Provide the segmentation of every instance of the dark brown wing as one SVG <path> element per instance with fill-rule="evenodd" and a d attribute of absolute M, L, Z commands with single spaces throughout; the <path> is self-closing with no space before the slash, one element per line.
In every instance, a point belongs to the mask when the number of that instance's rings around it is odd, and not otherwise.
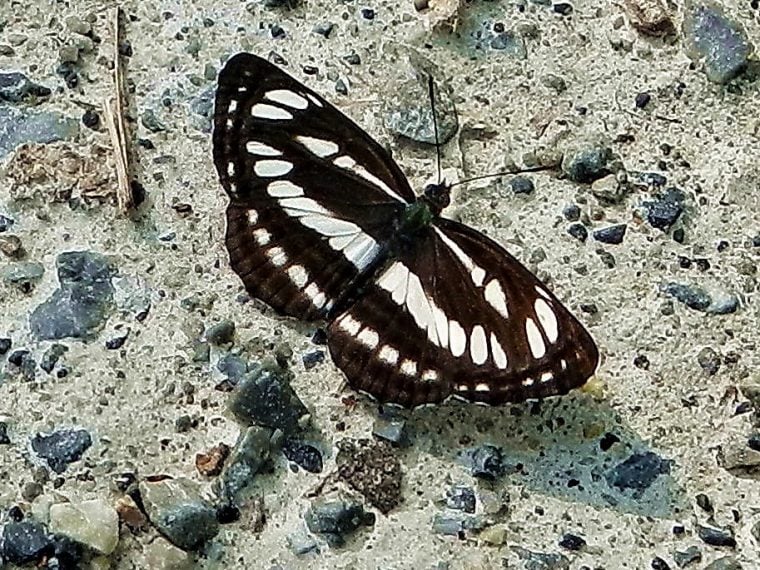
<path fill-rule="evenodd" d="M 360 276 L 382 260 L 395 218 L 414 195 L 400 169 L 378 143 L 322 97 L 269 62 L 252 54 L 240 53 L 231 58 L 220 73 L 215 105 L 213 154 L 220 181 L 231 199 L 227 214 L 227 244 L 233 269 L 239 274 L 251 294 L 264 300 L 278 311 L 304 319 L 325 318 L 340 297 Z"/>
<path fill-rule="evenodd" d="M 355 304 L 334 319 L 328 331 L 330 353 L 353 387 L 384 401 L 410 406 L 439 402 L 452 394 L 468 400 L 496 404 L 563 394 L 584 384 L 595 371 L 598 361 L 597 347 L 588 332 L 546 287 L 503 248 L 483 235 L 459 223 L 440 218 L 418 236 L 410 251 L 389 264 Z"/>

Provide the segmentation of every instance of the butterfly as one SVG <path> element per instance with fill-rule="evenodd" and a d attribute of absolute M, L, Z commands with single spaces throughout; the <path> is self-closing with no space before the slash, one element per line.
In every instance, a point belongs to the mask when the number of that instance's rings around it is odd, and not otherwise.
<path fill-rule="evenodd" d="M 250 293 L 280 313 L 306 321 L 326 321 L 329 353 L 352 387 L 379 400 L 409 407 L 440 402 L 452 396 L 475 402 L 498 404 L 563 394 L 584 384 L 598 366 L 598 349 L 582 325 L 541 282 L 502 247 L 478 231 L 440 215 L 450 201 L 450 186 L 444 183 L 428 185 L 419 198 L 388 152 L 327 100 L 268 61 L 250 53 L 240 53 L 229 59 L 218 76 L 213 131 L 213 157 L 220 181 L 228 196 L 226 243 L 231 265 Z"/>

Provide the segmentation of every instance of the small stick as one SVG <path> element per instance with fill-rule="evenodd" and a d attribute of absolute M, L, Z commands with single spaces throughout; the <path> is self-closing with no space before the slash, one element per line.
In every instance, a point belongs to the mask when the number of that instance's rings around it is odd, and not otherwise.
<path fill-rule="evenodd" d="M 121 211 L 126 214 L 135 206 L 129 175 L 129 157 L 124 116 L 124 105 L 123 74 L 119 49 L 121 34 L 121 9 L 117 7 L 114 11 L 114 69 L 115 97 L 104 100 L 104 113 L 107 126 L 113 145 L 117 176 L 117 202 Z"/>

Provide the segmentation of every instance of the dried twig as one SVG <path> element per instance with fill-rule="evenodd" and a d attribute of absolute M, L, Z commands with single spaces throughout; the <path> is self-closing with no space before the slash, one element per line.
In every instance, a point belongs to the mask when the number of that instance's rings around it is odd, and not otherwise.
<path fill-rule="evenodd" d="M 106 98 L 104 105 L 105 120 L 111 137 L 114 153 L 117 175 L 117 204 L 123 213 L 128 213 L 135 205 L 129 174 L 129 156 L 124 115 L 124 92 L 123 73 L 119 49 L 121 34 L 121 9 L 117 7 L 114 11 L 114 76 L 115 90 L 113 98 Z"/>

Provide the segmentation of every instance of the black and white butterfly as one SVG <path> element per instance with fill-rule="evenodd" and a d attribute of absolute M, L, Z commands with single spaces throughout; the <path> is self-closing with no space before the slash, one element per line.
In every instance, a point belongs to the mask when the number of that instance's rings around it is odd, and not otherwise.
<path fill-rule="evenodd" d="M 496 404 L 563 394 L 584 384 L 597 368 L 598 350 L 589 334 L 547 288 L 502 247 L 476 230 L 438 215 L 449 203 L 449 185 L 430 185 L 417 198 L 399 167 L 378 143 L 325 99 L 266 60 L 244 52 L 231 58 L 220 73 L 216 95 L 213 140 L 215 166 L 228 197 L 226 242 L 232 266 L 250 293 L 283 314 L 309 321 L 326 320 L 330 354 L 353 387 L 383 401 L 409 406 L 439 402 L 453 395 L 472 401 Z"/>

